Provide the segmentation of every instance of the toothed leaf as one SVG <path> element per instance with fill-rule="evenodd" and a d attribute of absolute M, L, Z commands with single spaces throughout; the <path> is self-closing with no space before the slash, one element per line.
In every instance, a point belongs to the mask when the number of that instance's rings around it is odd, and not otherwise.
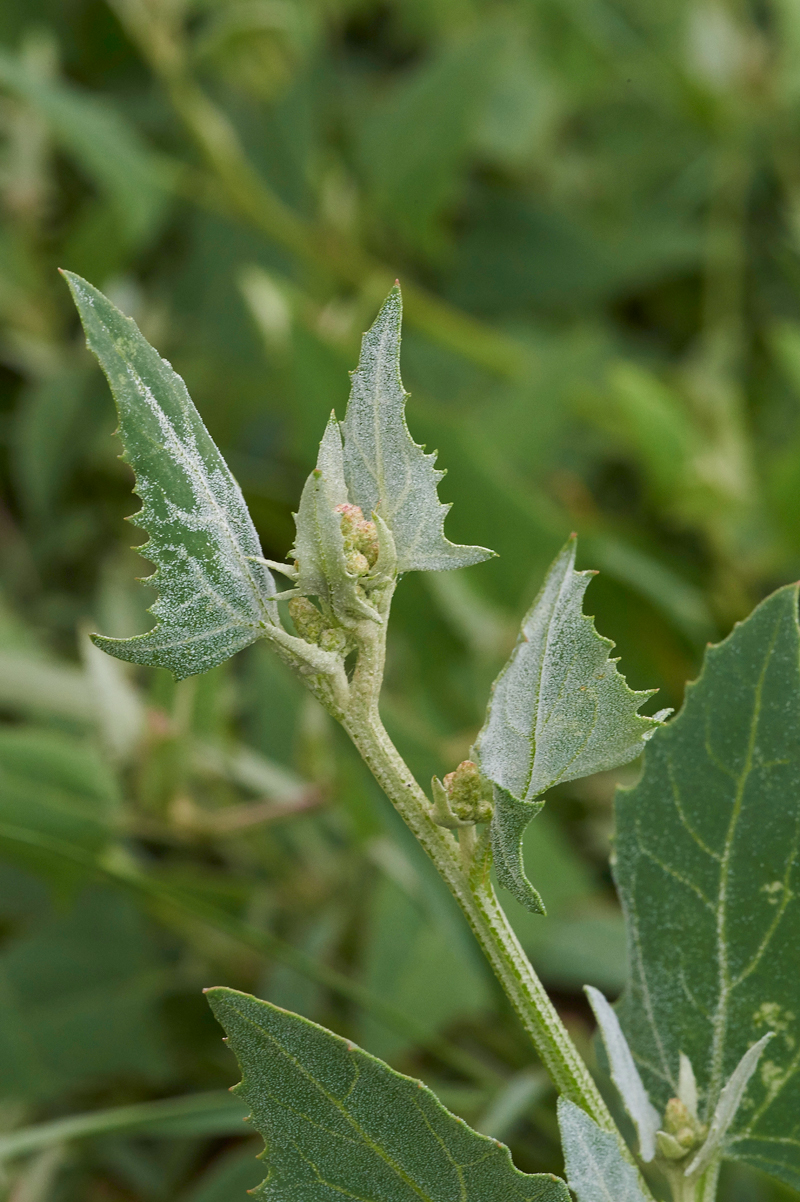
<path fill-rule="evenodd" d="M 544 912 L 540 897 L 524 874 L 520 841 L 528 822 L 540 811 L 542 794 L 554 785 L 626 763 L 637 756 L 661 719 L 642 717 L 637 711 L 652 693 L 631 691 L 608 654 L 614 644 L 597 633 L 592 619 L 582 613 L 583 596 L 593 573 L 574 571 L 576 542 L 573 536 L 557 557 L 524 621 L 517 644 L 494 685 L 484 726 L 476 743 L 482 772 L 496 786 L 492 842 L 499 881 L 530 911 Z"/>
<path fill-rule="evenodd" d="M 527 1175 L 515 1169 L 506 1146 L 475 1132 L 446 1110 L 422 1083 L 399 1074 L 383 1062 L 314 1023 L 248 995 L 226 988 L 212 988 L 207 994 L 214 1014 L 225 1029 L 244 1076 L 235 1091 L 250 1105 L 252 1123 L 265 1139 L 266 1179 L 254 1194 L 270 1202 L 341 1202 L 342 1198 L 378 1199 L 382 1202 L 562 1202 L 570 1202 L 565 1183 L 548 1174 Z"/>
<path fill-rule="evenodd" d="M 797 616 L 798 585 L 791 585 L 770 596 L 720 644 L 708 649 L 700 679 L 688 686 L 682 712 L 648 744 L 642 780 L 631 790 L 619 790 L 616 805 L 616 879 L 626 917 L 632 977 L 617 1012 L 651 1099 L 660 1110 L 680 1091 L 680 1053 L 688 1056 L 696 1077 L 700 1120 L 711 1124 L 725 1088 L 746 1053 L 769 1031 L 776 1032 L 744 1088 L 736 1113 L 726 1118 L 722 1154 L 750 1163 L 800 1189 L 800 1010 L 798 988 L 800 969 L 800 638 Z"/>
<path fill-rule="evenodd" d="M 558 1104 L 558 1118 L 565 1160 L 565 1169 L 568 1183 L 578 1202 L 645 1202 L 645 1196 L 640 1186 L 636 1170 L 623 1158 L 615 1137 L 601 1129 L 585 1112 L 568 1100 L 560 1098 Z"/>
<path fill-rule="evenodd" d="M 394 538 L 398 559 L 397 572 L 450 570 L 482 562 L 494 553 L 482 547 L 453 545 L 443 534 L 443 523 L 449 507 L 438 500 L 437 486 L 444 473 L 434 468 L 436 454 L 427 454 L 410 436 L 405 419 L 406 394 L 401 381 L 399 368 L 402 304 L 400 289 L 394 286 L 371 328 L 363 337 L 359 364 L 352 377 L 352 387 L 344 423 L 344 469 L 351 502 L 359 506 L 367 518 L 374 510 L 384 519 Z"/>
<path fill-rule="evenodd" d="M 132 520 L 148 532 L 150 540 L 139 549 L 157 568 L 148 580 L 159 592 L 151 611 L 158 623 L 149 633 L 126 639 L 93 636 L 98 647 L 123 660 L 168 668 L 179 679 L 209 670 L 261 636 L 277 619 L 274 582 L 268 568 L 247 558 L 262 555 L 259 541 L 240 490 L 191 401 L 184 382 L 147 342 L 132 319 L 125 317 L 104 295 L 78 276 L 65 272 L 88 342 L 108 380 L 116 403 L 125 461 L 133 467 L 142 507 Z"/>

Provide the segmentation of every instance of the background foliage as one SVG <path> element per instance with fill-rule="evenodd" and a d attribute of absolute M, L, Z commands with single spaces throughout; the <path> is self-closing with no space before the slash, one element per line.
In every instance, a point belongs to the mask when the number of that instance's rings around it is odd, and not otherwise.
<path fill-rule="evenodd" d="M 130 470 L 116 458 L 112 398 L 87 353 L 58 266 L 77 271 L 109 294 L 179 371 L 243 487 L 267 556 L 282 559 L 293 540 L 292 514 L 332 405 L 342 414 L 360 337 L 396 275 L 407 305 L 402 365 L 414 437 L 442 450 L 450 539 L 496 547 L 501 557 L 459 574 L 409 575 L 396 599 L 383 713 L 393 736 L 421 780 L 453 769 L 478 731 L 487 691 L 547 565 L 571 529 L 580 531 L 580 565 L 602 569 L 588 596 L 600 630 L 615 638 L 631 685 L 662 689 L 651 708 L 678 703 L 703 649 L 800 568 L 800 15 L 792 0 L 654 5 L 641 0 L 194 0 L 32 0 L 0 6 L 0 572 L 0 915 L 0 1155 L 8 1159 L 4 1189 L 13 1200 L 230 1202 L 259 1181 L 255 1139 L 240 1134 L 241 1104 L 221 1093 L 238 1075 L 199 990 L 224 982 L 321 1021 L 428 1082 L 455 1112 L 510 1145 L 520 1169 L 561 1171 L 553 1095 L 448 895 L 339 734 L 263 645 L 176 687 L 164 671 L 129 671 L 90 646 L 87 628 L 119 637 L 147 629 L 145 572 L 120 522 L 133 508 Z M 550 913 L 532 917 L 505 896 L 521 937 L 588 1056 L 591 1016 L 578 989 L 587 980 L 613 995 L 625 981 L 623 931 L 607 868 L 612 778 L 563 785 L 531 830 L 525 861 Z M 738 1169 L 722 1186 L 734 1202 L 794 1196 Z M 81 1115 L 58 1139 L 29 1127 Z M 98 1113 L 117 1106 L 116 1130 Z"/>

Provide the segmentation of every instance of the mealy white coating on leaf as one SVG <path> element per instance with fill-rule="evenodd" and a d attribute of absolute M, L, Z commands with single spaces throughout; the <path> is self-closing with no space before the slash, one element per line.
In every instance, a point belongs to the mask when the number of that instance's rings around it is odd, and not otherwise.
<path fill-rule="evenodd" d="M 242 1069 L 242 1082 L 233 1089 L 251 1108 L 250 1123 L 264 1137 L 266 1178 L 252 1195 L 267 1202 L 456 1202 L 570 1202 L 566 1183 L 548 1173 L 528 1175 L 515 1168 L 508 1149 L 495 1139 L 482 1135 L 447 1110 L 422 1082 L 404 1076 L 349 1041 L 295 1014 L 231 989 L 215 988 L 207 991 L 208 1000 Z"/>
<path fill-rule="evenodd" d="M 131 520 L 150 534 L 149 542 L 138 548 L 157 568 L 148 581 L 159 593 L 151 611 L 159 621 L 152 631 L 126 640 L 94 636 L 94 643 L 109 653 L 131 662 L 168 667 L 178 679 L 208 670 L 268 631 L 278 620 L 273 577 L 264 564 L 256 562 L 262 551 L 241 491 L 193 405 L 183 381 L 146 341 L 133 320 L 124 316 L 99 291 L 72 273 L 65 273 L 84 327 L 88 344 L 107 376 L 116 403 L 125 461 L 133 467 L 142 507 Z"/>
<path fill-rule="evenodd" d="M 510 892 L 525 908 L 534 913 L 547 914 L 543 900 L 526 875 L 523 858 L 522 839 L 529 823 L 543 809 L 544 799 L 536 799 L 531 802 L 519 801 L 500 786 L 493 785 L 494 808 L 490 830 L 494 866 L 499 883 Z"/>
<path fill-rule="evenodd" d="M 637 1130 L 641 1158 L 646 1164 L 655 1157 L 655 1136 L 660 1124 L 660 1115 L 649 1099 L 616 1015 L 607 1000 L 599 990 L 591 986 L 585 986 L 584 990 L 597 1020 L 608 1057 L 612 1079 Z"/>
<path fill-rule="evenodd" d="M 336 512 L 336 506 L 348 503 L 348 495 L 343 475 L 341 434 L 338 423 L 332 413 L 321 443 L 316 467 L 307 479 L 295 519 L 296 531 L 294 555 L 300 565 L 295 588 L 302 595 L 319 597 L 330 603 L 340 621 L 346 624 L 362 619 L 381 621 L 380 615 L 368 602 L 359 586 L 358 578 L 347 570 L 340 514 Z"/>
<path fill-rule="evenodd" d="M 689 1058 L 681 1051 L 679 1058 L 678 1096 L 694 1119 L 698 1117 L 698 1090 L 693 1067 Z"/>
<path fill-rule="evenodd" d="M 745 1052 L 721 1092 L 709 1129 L 708 1135 L 703 1145 L 686 1169 L 685 1176 L 700 1174 L 722 1150 L 726 1134 L 743 1098 L 749 1081 L 767 1044 L 774 1036 L 774 1032 L 769 1032 Z"/>
<path fill-rule="evenodd" d="M 565 1161 L 567 1183 L 579 1202 L 645 1202 L 645 1196 L 640 1187 L 636 1170 L 623 1158 L 614 1135 L 601 1129 L 586 1113 L 573 1103 L 562 1097 L 558 1100 L 558 1118 Z"/>
<path fill-rule="evenodd" d="M 399 286 L 393 287 L 371 328 L 364 334 L 358 367 L 352 375 L 352 387 L 344 423 L 344 471 L 351 500 L 368 518 L 375 510 L 385 521 L 393 534 L 398 558 L 397 572 L 449 570 L 482 562 L 494 553 L 484 548 L 451 544 L 443 532 L 443 521 L 450 507 L 438 501 L 437 486 L 444 473 L 434 468 L 436 454 L 428 454 L 410 437 L 405 418 L 406 394 L 402 385 L 399 368 L 402 303 Z"/>
<path fill-rule="evenodd" d="M 333 415 L 329 420 L 320 447 L 316 466 L 306 481 L 295 518 L 296 534 L 293 556 L 298 562 L 297 588 L 301 594 L 328 598 L 328 581 L 326 573 L 326 559 L 338 559 L 344 572 L 344 543 L 339 516 L 335 512 L 336 506 L 347 502 L 347 492 L 341 472 L 342 454 L 341 437 L 338 424 Z"/>
<path fill-rule="evenodd" d="M 614 644 L 597 633 L 592 619 L 582 613 L 583 596 L 593 573 L 574 571 L 576 541 L 573 536 L 557 556 L 534 603 L 523 621 L 521 634 L 509 660 L 493 686 L 486 721 L 476 743 L 483 775 L 520 801 L 533 801 L 554 785 L 627 763 L 642 752 L 645 739 L 660 724 L 656 719 L 641 716 L 637 711 L 653 692 L 631 690 L 608 655 Z"/>

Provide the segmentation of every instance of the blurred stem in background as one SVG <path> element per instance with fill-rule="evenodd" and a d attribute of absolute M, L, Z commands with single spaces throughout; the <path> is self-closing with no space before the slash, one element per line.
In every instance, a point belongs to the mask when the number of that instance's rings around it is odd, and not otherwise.
<path fill-rule="evenodd" d="M 342 240 L 338 231 L 306 223 L 282 203 L 249 161 L 233 125 L 192 76 L 185 42 L 183 6 L 158 0 L 108 0 L 165 89 L 174 108 L 208 164 L 225 204 L 272 240 L 298 256 L 316 276 L 322 268 L 335 284 L 357 288 L 367 305 L 379 302 L 393 284 L 393 271 L 372 258 L 356 243 Z M 447 305 L 411 281 L 404 281 L 405 318 L 446 347 L 501 376 L 517 377 L 525 369 L 527 354 L 511 339 Z"/>

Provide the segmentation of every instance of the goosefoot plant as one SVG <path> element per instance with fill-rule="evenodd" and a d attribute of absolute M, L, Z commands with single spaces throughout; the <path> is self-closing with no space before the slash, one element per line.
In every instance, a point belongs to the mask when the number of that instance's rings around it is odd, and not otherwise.
<path fill-rule="evenodd" d="M 557 557 L 523 623 L 518 642 L 495 684 L 473 754 L 424 794 L 387 735 L 378 713 L 387 626 L 394 588 L 403 572 L 449 570 L 479 563 L 493 552 L 447 541 L 434 461 L 408 434 L 399 369 L 401 294 L 394 287 L 365 337 L 344 422 L 332 415 L 299 504 L 291 563 L 265 561 L 241 492 L 179 378 L 127 318 L 86 281 L 67 275 L 89 342 L 109 381 L 119 413 L 119 430 L 143 505 L 134 520 L 151 536 L 142 550 L 155 565 L 156 625 L 149 633 L 125 640 L 94 636 L 98 647 L 126 661 L 169 668 L 178 679 L 207 670 L 263 637 L 343 727 L 453 893 L 557 1088 L 567 1180 L 518 1172 L 506 1147 L 472 1130 L 446 1110 L 426 1087 L 309 1020 L 228 988 L 209 989 L 208 998 L 242 1067 L 240 1091 L 265 1142 L 266 1179 L 255 1193 L 274 1202 L 325 1202 L 353 1197 L 366 1202 L 566 1202 L 641 1202 L 668 1188 L 676 1202 L 712 1202 L 723 1157 L 739 1158 L 800 1188 L 800 891 L 797 886 L 800 827 L 800 640 L 796 585 L 778 590 L 708 656 L 676 719 L 638 713 L 651 693 L 630 691 L 581 603 L 592 573 L 576 571 L 574 535 Z M 491 884 L 491 874 L 530 910 L 544 914 L 543 902 L 525 873 L 520 840 L 551 786 L 632 761 L 650 738 L 642 780 L 617 796 L 614 872 L 626 919 L 631 977 L 616 1012 L 596 989 L 587 988 L 614 1085 L 636 1136 L 630 1149 L 515 936 Z M 281 621 L 281 599 L 287 600 L 293 632 Z"/>

